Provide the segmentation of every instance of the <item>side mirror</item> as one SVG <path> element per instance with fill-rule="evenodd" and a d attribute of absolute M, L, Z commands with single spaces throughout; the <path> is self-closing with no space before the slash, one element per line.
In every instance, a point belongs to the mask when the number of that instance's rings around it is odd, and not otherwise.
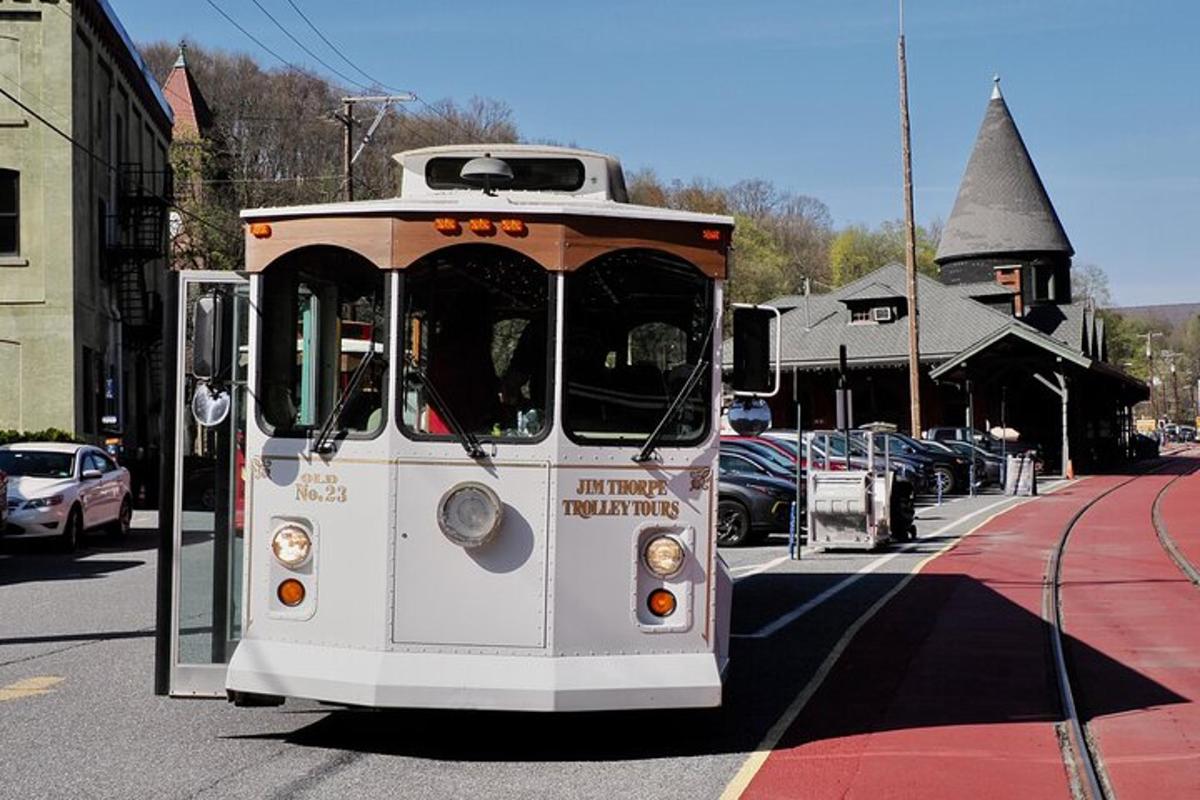
<path fill-rule="evenodd" d="M 733 391 L 735 396 L 764 397 L 774 396 L 779 390 L 780 380 L 779 350 L 780 346 L 780 312 L 775 307 L 740 304 L 733 304 Z M 773 319 L 776 325 L 774 370 L 771 366 L 771 323 Z"/>
<path fill-rule="evenodd" d="M 226 300 L 221 294 L 209 294 L 198 298 L 195 302 L 193 313 L 193 327 L 191 373 L 197 379 L 207 382 L 218 380 L 226 372 L 229 365 L 224 341 Z"/>
<path fill-rule="evenodd" d="M 84 469 L 81 474 L 81 480 L 95 480 L 102 477 L 102 472 L 97 469 Z"/>

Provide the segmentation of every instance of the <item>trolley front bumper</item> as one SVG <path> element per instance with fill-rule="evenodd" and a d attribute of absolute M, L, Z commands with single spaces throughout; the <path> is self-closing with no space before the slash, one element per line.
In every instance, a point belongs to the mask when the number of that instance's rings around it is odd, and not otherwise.
<path fill-rule="evenodd" d="M 713 707 L 720 706 L 722 687 L 717 658 L 713 653 L 680 653 L 570 657 L 364 651 L 305 644 L 248 639 L 239 642 L 228 670 L 226 685 L 232 691 L 300 698 L 367 707 L 474 709 L 536 711 L 573 711 Z"/>

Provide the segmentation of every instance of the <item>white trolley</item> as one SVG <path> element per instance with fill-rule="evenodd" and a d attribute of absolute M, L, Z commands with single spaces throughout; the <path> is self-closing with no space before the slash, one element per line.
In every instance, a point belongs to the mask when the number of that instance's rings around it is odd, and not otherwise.
<path fill-rule="evenodd" d="M 246 211 L 244 276 L 185 273 L 178 289 L 174 434 L 160 598 L 158 691 L 178 695 L 228 694 L 236 703 L 261 703 L 292 696 L 360 706 L 543 710 L 715 707 L 721 700 L 732 585 L 714 544 L 723 293 L 733 219 L 630 205 L 617 160 L 584 150 L 512 145 L 426 148 L 399 154 L 404 191 L 395 199 Z M 188 486 L 215 479 L 212 507 Z"/>

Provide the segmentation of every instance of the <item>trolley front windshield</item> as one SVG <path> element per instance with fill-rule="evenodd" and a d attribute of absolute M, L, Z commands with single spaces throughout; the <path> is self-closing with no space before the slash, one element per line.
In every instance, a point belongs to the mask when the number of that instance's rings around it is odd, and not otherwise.
<path fill-rule="evenodd" d="M 565 280 L 564 427 L 567 435 L 581 444 L 626 444 L 643 442 L 655 430 L 697 369 L 699 377 L 663 430 L 658 444 L 690 445 L 701 441 L 708 433 L 711 404 L 709 360 L 713 333 L 713 283 L 691 264 L 661 253 L 646 251 L 622 251 L 599 258 L 568 274 Z"/>

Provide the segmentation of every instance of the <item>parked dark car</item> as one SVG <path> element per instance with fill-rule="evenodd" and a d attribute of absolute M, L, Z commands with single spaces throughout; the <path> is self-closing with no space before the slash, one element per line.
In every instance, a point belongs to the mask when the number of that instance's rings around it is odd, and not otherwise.
<path fill-rule="evenodd" d="M 948 444 L 952 441 L 972 442 L 977 446 L 999 457 L 1003 454 L 1017 454 L 1031 450 L 1035 451 L 1038 464 L 1043 460 L 1041 447 L 1036 443 L 1023 439 L 1005 442 L 989 433 L 971 428 L 947 426 L 935 426 L 923 432 L 923 439 Z"/>
<path fill-rule="evenodd" d="M 769 463 L 775 467 L 788 473 L 794 477 L 797 463 L 796 456 L 778 443 L 759 437 L 734 437 L 722 436 L 720 442 L 721 453 L 739 453 L 752 455 L 758 459 Z"/>
<path fill-rule="evenodd" d="M 974 460 L 976 472 L 976 481 L 978 485 L 999 484 L 1001 479 L 1003 460 L 998 453 L 993 453 L 979 446 L 963 440 L 947 440 L 939 443 L 952 450 L 969 461 Z"/>
<path fill-rule="evenodd" d="M 721 469 L 719 473 L 719 494 L 717 514 L 717 543 L 723 546 L 736 546 L 763 541 L 770 533 L 787 531 L 790 526 L 791 510 L 795 497 L 796 487 L 793 481 L 761 473 L 731 472 Z"/>
<path fill-rule="evenodd" d="M 1157 439 L 1152 436 L 1140 433 L 1136 433 L 1133 437 L 1133 445 L 1134 457 L 1139 459 L 1154 458 L 1158 457 L 1159 453 L 1159 443 Z"/>
<path fill-rule="evenodd" d="M 818 467 L 836 470 L 844 469 L 846 464 L 845 437 L 838 432 L 827 437 L 831 457 L 826 457 L 825 449 L 826 437 L 821 434 L 811 444 Z M 891 468 L 897 479 L 910 483 L 914 492 L 925 492 L 930 481 L 929 475 L 923 466 L 910 459 L 892 453 Z M 760 438 L 786 450 L 795 458 L 797 446 L 795 431 L 769 430 Z M 866 444 L 854 435 L 850 449 L 850 467 L 854 469 L 866 469 L 868 458 Z"/>
<path fill-rule="evenodd" d="M 969 480 L 969 461 L 957 454 L 933 447 L 928 443 L 894 431 L 873 431 L 873 435 L 876 449 L 882 452 L 885 447 L 893 458 L 898 457 L 912 460 L 924 465 L 932 479 L 929 490 L 936 490 L 938 480 L 942 482 L 942 491 L 947 494 L 966 491 Z"/>

